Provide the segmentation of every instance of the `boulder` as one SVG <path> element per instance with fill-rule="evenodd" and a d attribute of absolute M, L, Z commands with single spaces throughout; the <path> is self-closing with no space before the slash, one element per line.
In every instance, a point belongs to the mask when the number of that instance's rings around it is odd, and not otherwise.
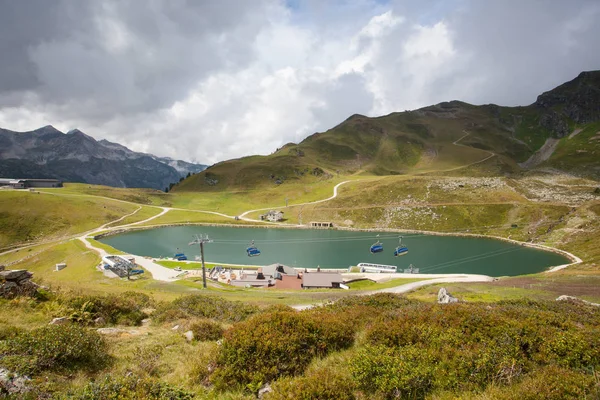
<path fill-rule="evenodd" d="M 186 339 L 186 340 L 190 342 L 194 340 L 194 334 L 192 330 L 188 331 L 183 334 Z"/>
<path fill-rule="evenodd" d="M 0 278 L 2 278 L 7 281 L 19 281 L 31 278 L 32 274 L 26 270 L 6 270 L 4 271 L 0 271 Z"/>
<path fill-rule="evenodd" d="M 27 385 L 31 380 L 30 378 L 11 373 L 7 370 L 3 368 L 0 368 L 0 394 L 7 392 L 9 396 L 16 395 L 15 398 L 19 398 L 21 394 L 24 394 L 31 391 L 31 387 Z"/>
<path fill-rule="evenodd" d="M 459 301 L 458 299 L 449 294 L 445 288 L 441 288 L 438 293 L 438 303 L 441 304 L 455 303 Z"/>
<path fill-rule="evenodd" d="M 58 318 L 54 318 L 49 324 L 50 325 L 61 325 L 65 324 L 69 322 L 69 319 L 66 317 L 56 317 Z"/>

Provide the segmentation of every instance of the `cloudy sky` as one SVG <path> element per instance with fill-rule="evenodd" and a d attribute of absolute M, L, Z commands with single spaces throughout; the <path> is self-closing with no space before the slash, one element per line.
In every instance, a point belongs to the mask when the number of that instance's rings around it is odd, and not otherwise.
<path fill-rule="evenodd" d="M 252 154 L 268 154 L 289 141 L 298 142 L 311 133 L 328 129 L 354 113 L 376 116 L 455 99 L 480 104 L 524 105 L 532 103 L 540 93 L 574 77 L 583 70 L 600 69 L 600 1 L 588 0 L 189 0 L 0 0 L 0 128 L 23 131 L 51 124 L 65 132 L 76 127 L 98 139 L 114 140 L 135 150 L 209 164 L 226 159 Z"/>

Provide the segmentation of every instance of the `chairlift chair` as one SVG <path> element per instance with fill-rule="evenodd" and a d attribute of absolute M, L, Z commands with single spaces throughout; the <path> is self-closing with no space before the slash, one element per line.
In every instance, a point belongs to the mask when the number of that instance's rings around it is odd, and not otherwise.
<path fill-rule="evenodd" d="M 383 252 L 383 244 L 380 242 L 378 241 L 372 245 L 371 244 L 370 251 L 370 252 L 374 254 L 376 253 Z"/>
<path fill-rule="evenodd" d="M 249 257 L 259 256 L 261 253 L 259 249 L 255 246 L 254 241 L 255 240 L 252 240 L 250 245 L 246 250 Z"/>
<path fill-rule="evenodd" d="M 407 247 L 402 245 L 402 236 L 400 236 L 399 240 L 399 244 L 396 248 L 394 252 L 394 256 L 400 256 L 404 255 L 408 253 L 408 249 Z"/>

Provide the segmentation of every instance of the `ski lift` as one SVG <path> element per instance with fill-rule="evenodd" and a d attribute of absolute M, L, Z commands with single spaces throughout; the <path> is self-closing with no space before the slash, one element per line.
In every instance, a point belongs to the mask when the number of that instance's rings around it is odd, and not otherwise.
<path fill-rule="evenodd" d="M 394 256 L 400 256 L 404 255 L 408 253 L 408 249 L 407 247 L 402 245 L 402 236 L 400 236 L 399 239 L 399 244 L 396 248 L 394 252 Z"/>
<path fill-rule="evenodd" d="M 255 247 L 254 240 L 252 240 L 250 245 L 246 250 L 249 257 L 258 256 L 262 253 L 260 251 L 256 246 Z"/>
<path fill-rule="evenodd" d="M 379 239 L 377 242 L 372 245 L 371 244 L 370 251 L 371 253 L 375 254 L 383 251 L 383 244 L 379 242 Z"/>

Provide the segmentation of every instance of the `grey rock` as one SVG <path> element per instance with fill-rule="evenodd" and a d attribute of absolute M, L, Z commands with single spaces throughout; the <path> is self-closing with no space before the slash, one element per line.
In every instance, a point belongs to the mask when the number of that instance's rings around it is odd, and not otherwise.
<path fill-rule="evenodd" d="M 261 387 L 258 392 L 258 398 L 261 399 L 266 393 L 270 393 L 274 391 L 273 390 L 270 385 L 271 384 L 267 383 Z"/>
<path fill-rule="evenodd" d="M 186 340 L 190 342 L 194 340 L 194 333 L 192 331 L 188 331 L 183 334 L 186 339 Z"/>
<path fill-rule="evenodd" d="M 117 335 L 124 334 L 135 335 L 139 335 L 140 333 L 139 331 L 135 330 L 129 330 L 118 328 L 114 328 L 110 327 L 112 328 L 101 328 L 97 329 L 97 333 L 104 335 Z"/>
<path fill-rule="evenodd" d="M 57 317 L 59 318 L 55 318 L 48 324 L 51 325 L 62 325 L 68 323 L 69 321 L 67 317 Z"/>
<path fill-rule="evenodd" d="M 8 393 L 10 395 L 15 395 L 24 394 L 31 391 L 31 387 L 28 385 L 31 379 L 25 376 L 20 376 L 16 374 L 13 374 L 9 371 L 3 368 L 0 368 L 0 395 L 3 391 Z"/>
<path fill-rule="evenodd" d="M 33 274 L 30 273 L 26 270 L 6 270 L 0 272 L 0 278 L 3 278 L 4 280 L 11 281 L 16 281 L 31 278 Z"/>
<path fill-rule="evenodd" d="M 455 303 L 459 301 L 458 299 L 449 294 L 445 288 L 441 288 L 438 293 L 438 303 L 442 304 Z"/>
<path fill-rule="evenodd" d="M 106 322 L 104 318 L 102 317 L 96 317 L 98 318 L 94 319 L 94 324 L 97 326 L 102 326 L 106 324 Z"/>
<path fill-rule="evenodd" d="M 174 325 L 176 326 L 173 326 L 172 330 L 175 331 L 179 330 L 180 326 L 178 325 Z"/>

